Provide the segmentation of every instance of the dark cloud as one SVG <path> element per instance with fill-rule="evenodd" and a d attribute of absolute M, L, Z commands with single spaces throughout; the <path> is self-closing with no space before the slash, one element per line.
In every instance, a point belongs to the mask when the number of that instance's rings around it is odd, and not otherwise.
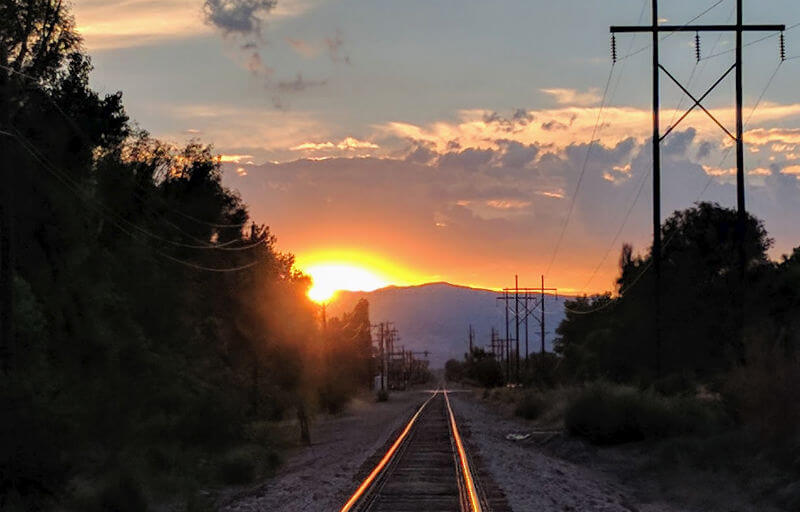
<path fill-rule="evenodd" d="M 327 47 L 330 59 L 334 62 L 342 62 L 350 65 L 350 58 L 349 54 L 345 53 L 343 48 L 344 42 L 340 29 L 333 36 L 325 38 L 325 43 Z"/>
<path fill-rule="evenodd" d="M 703 141 L 698 145 L 698 149 L 696 155 L 696 159 L 701 160 L 705 160 L 711 153 L 715 148 L 717 144 L 707 141 Z"/>
<path fill-rule="evenodd" d="M 534 115 L 523 109 L 516 109 L 509 118 L 505 117 L 497 112 L 485 113 L 482 119 L 484 123 L 497 125 L 502 130 L 508 133 L 513 132 L 523 127 L 527 126 L 530 122 L 534 120 Z"/>
<path fill-rule="evenodd" d="M 308 80 L 304 79 L 302 73 L 297 73 L 295 79 L 290 81 L 278 81 L 277 87 L 280 92 L 289 93 L 303 92 L 308 89 L 323 86 L 327 84 L 327 80 Z"/>
<path fill-rule="evenodd" d="M 550 120 L 552 121 L 543 122 L 541 125 L 542 129 L 548 131 L 565 130 L 569 128 L 569 126 L 556 120 Z"/>
<path fill-rule="evenodd" d="M 203 9 L 206 22 L 222 30 L 224 34 L 253 35 L 259 35 L 263 17 L 274 9 L 277 4 L 277 0 L 205 0 Z"/>

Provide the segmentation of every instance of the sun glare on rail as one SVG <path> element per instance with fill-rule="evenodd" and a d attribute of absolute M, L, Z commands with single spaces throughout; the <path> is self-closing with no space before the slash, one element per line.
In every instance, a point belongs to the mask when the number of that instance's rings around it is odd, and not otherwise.
<path fill-rule="evenodd" d="M 320 264 L 303 269 L 305 273 L 312 278 L 312 286 L 308 292 L 308 296 L 314 301 L 320 303 L 330 301 L 337 291 L 345 290 L 356 291 L 370 291 L 387 286 L 389 282 L 367 269 L 352 265 L 344 264 Z"/>

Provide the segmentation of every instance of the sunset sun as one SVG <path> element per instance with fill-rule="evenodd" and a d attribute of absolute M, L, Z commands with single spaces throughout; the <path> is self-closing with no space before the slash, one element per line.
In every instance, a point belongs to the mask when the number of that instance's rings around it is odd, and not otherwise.
<path fill-rule="evenodd" d="M 307 295 L 315 302 L 326 302 L 333 298 L 334 294 L 340 290 L 363 291 L 370 291 L 386 286 L 390 283 L 367 269 L 348 264 L 322 264 L 306 268 L 304 272 L 311 277 L 313 283 Z"/>

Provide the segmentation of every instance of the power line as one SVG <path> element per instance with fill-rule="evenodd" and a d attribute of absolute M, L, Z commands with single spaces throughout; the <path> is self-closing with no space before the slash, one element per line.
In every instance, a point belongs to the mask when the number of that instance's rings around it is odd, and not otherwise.
<path fill-rule="evenodd" d="M 226 244 L 216 245 L 212 244 L 194 245 L 175 241 L 154 233 L 136 224 L 125 219 L 101 205 L 100 208 L 105 209 L 105 214 L 114 216 L 121 222 L 149 237 L 174 246 L 189 249 L 202 250 L 242 251 L 252 249 L 261 245 L 267 242 L 267 238 L 262 239 L 255 243 L 244 246 L 234 247 L 230 247 Z M 28 140 L 18 132 L 16 138 L 28 151 L 37 153 L 38 159 L 45 162 L 52 167 L 57 167 L 53 163 L 48 160 L 35 146 L 32 142 Z M 70 180 L 68 172 L 60 171 Z M 73 182 L 73 184 L 79 188 L 79 184 Z"/>
<path fill-rule="evenodd" d="M 545 274 L 549 274 L 550 270 L 559 250 L 573 211 L 577 196 L 586 171 L 593 146 L 595 143 L 595 138 L 602 113 L 605 106 L 605 101 L 608 90 L 608 84 L 607 82 L 600 110 L 593 130 L 591 139 L 576 187 L 571 199 L 566 219 L 562 226 L 562 229 L 557 240 L 556 245 L 546 270 Z M 708 13 L 726 0 L 718 0 L 687 22 L 682 25 L 682 29 Z M 678 31 L 673 31 L 662 37 L 661 40 L 665 40 Z M 639 23 L 640 23 L 644 13 L 645 2 L 639 17 Z M 652 44 L 634 52 L 634 54 L 638 53 L 652 46 Z M 609 74 L 609 83 L 614 70 L 613 64 Z M 624 60 L 633 55 L 630 53 L 618 60 Z M 613 91 L 616 92 L 616 86 Z"/>
<path fill-rule="evenodd" d="M 718 0 L 703 11 L 690 20 L 681 25 L 680 28 L 684 28 L 695 21 L 707 14 L 726 0 Z M 651 43 L 639 48 L 635 51 L 626 55 L 618 60 L 623 60 L 635 56 L 652 47 L 652 43 Z M 664 41 L 679 31 L 677 30 L 673 30 L 660 37 L 660 41 Z"/>
<path fill-rule="evenodd" d="M 71 125 L 75 132 L 83 138 L 86 143 L 92 144 L 91 137 L 68 115 L 43 86 L 39 83 L 40 79 L 33 76 L 4 65 L 0 64 L 0 68 L 34 82 L 39 88 L 46 100 L 51 103 L 62 117 Z M 178 215 L 200 224 L 215 228 L 244 228 L 249 222 L 238 224 L 230 224 L 214 223 L 202 220 L 180 211 L 167 203 L 162 198 L 155 196 L 157 199 L 161 200 L 164 205 Z M 180 228 L 172 224 L 186 235 L 191 237 Z"/>
<path fill-rule="evenodd" d="M 742 45 L 742 48 L 748 47 L 777 36 L 780 35 L 781 31 L 776 31 L 776 32 L 766 35 L 749 42 Z M 735 47 L 730 49 L 724 50 L 714 54 L 712 54 L 702 58 L 701 60 L 706 60 L 714 58 L 734 52 L 735 52 Z M 800 26 L 800 22 L 786 27 L 782 32 L 787 32 L 796 28 Z"/>
<path fill-rule="evenodd" d="M 90 196 L 86 196 L 80 189 L 80 185 L 74 182 L 64 171 L 60 171 L 37 153 L 33 148 L 29 146 L 18 136 L 12 133 L 2 131 L 2 134 L 10 136 L 14 138 L 19 142 L 21 147 L 27 151 L 48 172 L 57 178 L 67 188 L 77 196 L 87 208 L 94 209 L 96 212 L 109 218 L 110 222 L 116 226 L 119 230 L 125 233 L 132 238 L 142 240 L 136 234 L 125 228 L 123 224 L 118 221 L 119 217 L 113 214 L 110 214 L 101 207 L 96 205 L 90 205 L 91 202 L 97 202 Z M 210 267 L 205 266 L 177 258 L 166 253 L 155 247 L 150 246 L 152 250 L 161 256 L 172 261 L 194 269 L 220 273 L 235 272 L 250 268 L 262 262 L 262 260 L 256 260 L 244 265 L 226 268 Z"/>
<path fill-rule="evenodd" d="M 585 157 L 574 191 L 571 197 L 567 215 L 564 221 L 552 255 L 545 274 L 548 274 L 555 260 L 575 206 L 576 198 L 587 169 L 592 149 L 596 142 L 595 138 L 600 122 L 602 114 L 606 105 L 606 100 L 614 70 L 614 65 L 612 64 L 604 90 L 602 102 L 597 116 Z"/>
<path fill-rule="evenodd" d="M 780 68 L 782 63 L 779 63 L 759 95 L 757 102 L 755 103 L 744 124 L 746 128 L 749 123 L 775 78 Z M 625 288 L 619 291 L 620 296 L 628 292 L 637 284 L 652 265 L 652 258 L 645 266 L 634 280 Z M 584 311 L 571 309 L 564 305 L 565 310 L 577 314 L 589 314 L 603 310 L 615 304 L 617 300 L 610 300 L 609 302 L 595 309 Z M 699 201 L 713 181 L 713 176 L 710 176 L 705 185 L 695 200 L 695 202 Z M 678 232 L 672 232 L 664 241 L 663 246 L 666 248 Z M 730 146 L 726 151 L 719 163 L 720 167 L 734 146 Z"/>

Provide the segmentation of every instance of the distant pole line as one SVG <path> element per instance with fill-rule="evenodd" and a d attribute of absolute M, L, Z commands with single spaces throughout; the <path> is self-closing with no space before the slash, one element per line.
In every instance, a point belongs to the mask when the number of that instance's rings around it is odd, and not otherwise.
<path fill-rule="evenodd" d="M 519 326 L 524 323 L 525 331 L 526 369 L 529 356 L 528 337 L 528 318 L 531 317 L 540 324 L 541 344 L 541 352 L 545 353 L 545 308 L 546 292 L 557 294 L 557 288 L 545 288 L 544 283 L 544 275 L 541 276 L 542 287 L 520 287 L 518 275 L 515 275 L 515 283 L 513 288 L 503 288 L 503 294 L 495 298 L 504 302 L 506 325 L 506 351 L 510 350 L 510 339 L 509 316 L 513 312 L 516 338 L 514 339 L 517 353 L 516 358 L 516 382 L 522 381 L 519 369 L 520 363 L 520 345 Z M 507 351 L 506 358 L 507 378 L 510 378 L 510 355 Z M 540 316 L 535 315 L 537 307 L 540 311 Z M 514 303 L 513 311 L 511 304 L 512 299 Z"/>

